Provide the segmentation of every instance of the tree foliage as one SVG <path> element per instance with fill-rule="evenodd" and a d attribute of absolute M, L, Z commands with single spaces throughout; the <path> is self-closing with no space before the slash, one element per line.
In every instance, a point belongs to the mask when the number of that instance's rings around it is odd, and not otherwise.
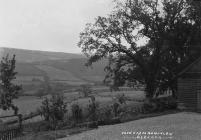
<path fill-rule="evenodd" d="M 15 72 L 15 67 L 16 59 L 15 61 L 15 56 L 14 54 L 12 59 L 9 59 L 9 55 L 6 55 L 8 56 L 2 58 L 0 65 L 0 81 L 1 79 L 0 86 L 0 108 L 4 110 L 7 110 L 11 108 L 17 113 L 18 108 L 13 104 L 13 99 L 16 99 L 18 96 L 20 89 L 21 91 L 21 86 L 15 85 L 12 81 L 17 78 L 16 77 L 17 72 Z"/>
<path fill-rule="evenodd" d="M 65 113 L 67 113 L 67 103 L 64 101 L 64 97 L 62 95 L 58 94 L 56 95 L 51 95 L 51 98 L 47 98 L 47 97 L 42 101 L 42 105 L 39 109 L 40 114 L 42 115 L 47 122 L 51 125 L 52 129 L 55 129 L 57 125 L 58 121 L 63 121 L 65 116 Z"/>
<path fill-rule="evenodd" d="M 106 17 L 98 17 L 93 24 L 87 24 L 85 30 L 80 35 L 80 40 L 78 45 L 87 56 L 89 57 L 88 64 L 89 65 L 103 58 L 109 58 L 108 66 L 104 69 L 107 71 L 105 82 L 109 82 L 116 86 L 123 85 L 127 81 L 138 81 L 146 85 L 146 94 L 149 99 L 157 96 L 169 87 L 174 92 L 176 88 L 176 82 L 175 78 L 182 65 L 193 60 L 199 56 L 199 51 L 194 51 L 194 55 L 192 55 L 193 51 L 199 49 L 201 44 L 200 35 L 201 32 L 200 27 L 200 9 L 196 7 L 201 5 L 199 1 L 195 4 L 186 0 L 127 0 L 123 2 L 119 1 L 115 1 L 115 7 L 113 12 Z M 148 42 L 140 46 L 138 41 L 144 41 Z"/>
<path fill-rule="evenodd" d="M 91 85 L 81 85 L 79 89 L 78 88 L 79 93 L 85 97 L 88 97 L 91 93 L 92 95 L 92 90 L 90 86 Z"/>

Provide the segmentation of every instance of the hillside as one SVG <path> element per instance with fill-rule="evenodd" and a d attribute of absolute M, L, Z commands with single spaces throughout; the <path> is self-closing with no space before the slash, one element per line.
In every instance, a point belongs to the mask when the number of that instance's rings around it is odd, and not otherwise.
<path fill-rule="evenodd" d="M 51 52 L 37 51 L 7 48 L 0 48 L 1 56 L 5 56 L 7 54 L 11 55 L 14 54 L 16 55 L 16 70 L 18 73 L 16 78 L 15 83 L 23 85 L 24 92 L 30 94 L 34 94 L 38 92 L 42 88 L 44 88 L 44 84 L 47 84 L 47 82 L 54 88 L 61 90 L 67 90 L 71 87 L 73 88 L 83 84 L 93 84 L 102 83 L 105 75 L 104 68 L 108 62 L 106 60 L 102 60 L 99 62 L 93 64 L 92 67 L 86 67 L 85 64 L 87 62 L 87 58 L 80 54 L 63 53 L 57 52 Z"/>
<path fill-rule="evenodd" d="M 85 58 L 79 58 L 77 59 L 71 59 L 64 61 L 66 60 L 52 60 L 41 62 L 36 62 L 33 64 L 38 65 L 46 65 L 59 69 L 70 72 L 73 75 L 80 78 L 81 79 L 89 81 L 103 81 L 105 75 L 104 68 L 107 64 L 107 62 L 106 60 L 102 60 L 96 63 L 95 63 L 90 67 L 85 66 L 85 64 L 87 61 L 87 59 Z"/>
<path fill-rule="evenodd" d="M 37 62 L 51 60 L 56 60 L 67 59 L 80 58 L 84 58 L 84 56 L 80 54 L 67 53 L 59 52 L 53 52 L 43 51 L 27 50 L 22 49 L 8 48 L 0 48 L 0 52 L 1 56 L 4 56 L 8 54 L 12 55 L 15 54 L 16 56 L 16 60 L 19 62 Z"/>

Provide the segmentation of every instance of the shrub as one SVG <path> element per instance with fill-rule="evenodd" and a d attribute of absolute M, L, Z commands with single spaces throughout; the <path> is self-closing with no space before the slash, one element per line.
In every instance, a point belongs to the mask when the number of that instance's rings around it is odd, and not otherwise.
<path fill-rule="evenodd" d="M 154 112 L 157 110 L 157 104 L 154 102 L 145 102 L 143 105 L 143 107 L 145 111 L 145 112 L 149 113 Z"/>
<path fill-rule="evenodd" d="M 171 97 L 170 96 L 167 100 L 167 108 L 170 109 L 176 109 L 177 107 L 177 100 L 175 98 Z"/>
<path fill-rule="evenodd" d="M 88 97 L 91 93 L 92 95 L 92 90 L 90 86 L 88 85 L 81 85 L 80 90 L 79 88 L 79 93 L 83 95 L 84 97 Z"/>
<path fill-rule="evenodd" d="M 114 117 L 117 117 L 120 112 L 120 108 L 119 110 L 120 106 L 120 104 L 116 102 L 114 102 L 111 107 L 112 107 L 112 110 L 114 114 Z"/>
<path fill-rule="evenodd" d="M 98 117 L 99 122 L 101 122 L 101 124 L 106 124 L 111 121 L 111 120 L 113 117 L 112 112 L 112 108 L 109 106 L 104 107 L 106 108 L 101 108 L 103 109 L 99 112 Z"/>
<path fill-rule="evenodd" d="M 45 121 L 49 122 L 49 124 L 51 129 L 55 129 L 57 125 L 57 124 L 59 121 L 63 121 L 64 120 L 64 116 L 67 111 L 67 105 L 64 101 L 64 97 L 60 95 L 52 95 L 50 99 L 49 99 L 46 97 L 42 103 L 42 105 L 39 110 L 41 114 L 45 119 Z"/>
<path fill-rule="evenodd" d="M 78 104 L 74 104 L 71 106 L 72 114 L 72 118 L 75 123 L 77 123 L 81 122 L 83 118 L 82 111 L 82 110 Z"/>
<path fill-rule="evenodd" d="M 120 104 L 125 104 L 126 103 L 126 99 L 125 94 L 117 94 L 116 98 Z"/>
<path fill-rule="evenodd" d="M 88 106 L 89 117 L 88 117 L 90 121 L 97 121 L 98 119 L 98 115 L 97 117 L 98 111 L 98 109 L 99 105 L 96 101 L 94 96 L 92 96 L 91 95 L 90 99 L 89 103 L 90 102 Z"/>
<path fill-rule="evenodd" d="M 156 111 L 164 111 L 166 109 L 166 105 L 165 100 L 161 99 L 157 100 L 155 102 L 157 109 L 156 107 Z"/>
<path fill-rule="evenodd" d="M 42 88 L 38 89 L 35 93 L 35 97 L 36 96 L 40 98 L 42 98 L 42 96 L 47 95 L 45 92 L 46 91 Z"/>
<path fill-rule="evenodd" d="M 169 109 L 176 109 L 177 107 L 177 103 L 175 98 L 171 97 L 165 97 L 161 98 L 154 99 L 149 103 L 144 103 L 144 106 L 145 110 L 149 112 L 162 111 Z"/>
<path fill-rule="evenodd" d="M 113 102 L 113 104 L 112 105 L 108 105 L 100 109 L 99 108 L 98 115 L 98 121 L 100 125 L 106 125 L 120 123 L 120 114 L 124 112 L 120 109 L 122 109 L 119 103 L 117 102 Z"/>

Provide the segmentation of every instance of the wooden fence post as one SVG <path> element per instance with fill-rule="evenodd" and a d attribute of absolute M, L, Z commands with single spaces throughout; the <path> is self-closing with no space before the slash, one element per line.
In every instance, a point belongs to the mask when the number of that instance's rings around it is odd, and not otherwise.
<path fill-rule="evenodd" d="M 20 114 L 18 115 L 19 121 L 19 127 L 21 133 L 22 130 L 22 114 Z"/>

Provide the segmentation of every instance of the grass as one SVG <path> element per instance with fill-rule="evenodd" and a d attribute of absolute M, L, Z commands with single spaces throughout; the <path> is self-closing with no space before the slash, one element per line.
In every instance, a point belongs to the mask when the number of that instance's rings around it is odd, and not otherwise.
<path fill-rule="evenodd" d="M 39 98 L 34 96 L 21 96 L 21 97 L 15 100 L 14 99 L 14 104 L 18 106 L 19 108 L 19 113 L 25 115 L 23 114 L 28 114 L 32 112 L 35 112 L 41 105 L 43 98 Z M 75 103 L 80 104 L 78 105 L 82 108 L 83 114 L 83 116 L 86 116 L 88 113 L 88 106 L 90 102 L 90 98 L 89 97 L 83 98 L 79 98 L 80 96 L 78 92 L 70 92 L 64 94 L 65 100 L 66 102 L 70 102 L 68 104 L 67 111 L 68 109 L 68 116 L 70 116 L 72 115 L 71 110 L 71 105 Z M 96 101 L 98 102 L 100 110 L 101 109 L 111 105 L 114 99 L 112 95 L 111 97 L 110 94 L 115 95 L 113 91 L 111 94 L 110 92 L 106 92 L 105 94 L 104 92 L 99 94 L 104 94 L 108 96 L 105 96 L 95 95 Z M 125 109 L 131 109 L 132 111 L 132 107 L 141 106 L 142 104 L 143 103 L 132 101 L 126 101 L 126 104 L 122 105 L 122 108 Z M 42 118 L 39 116 L 28 120 L 24 123 L 35 122 L 40 121 Z M 0 116 L 10 115 L 14 113 L 13 112 L 12 110 L 8 111 L 2 111 L 1 109 L 0 114 Z M 141 98 L 140 93 L 140 92 L 136 91 L 138 92 L 134 93 L 132 91 L 132 94 L 136 94 L 135 97 L 136 99 L 137 95 Z M 126 91 L 127 94 L 124 95 L 128 96 L 126 95 L 131 95 L 131 92 L 130 91 Z M 119 91 L 118 94 L 120 93 Z M 47 97 L 49 97 L 48 95 Z"/>
<path fill-rule="evenodd" d="M 78 82 L 82 81 L 82 80 L 76 77 L 71 73 L 67 71 L 61 70 L 50 66 L 42 65 L 36 65 L 36 67 L 43 71 L 47 73 L 47 74 L 50 78 L 52 80 L 61 80 L 76 81 L 80 81 Z"/>
<path fill-rule="evenodd" d="M 37 108 L 41 106 L 41 103 L 43 99 L 37 98 L 39 97 L 31 96 L 22 96 L 15 100 L 14 99 L 14 104 L 18 106 L 19 108 L 19 113 L 26 114 L 31 113 L 29 112 L 34 112 Z M 123 92 L 121 91 L 119 92 L 108 92 L 98 93 L 98 95 L 96 95 L 96 101 L 100 103 L 102 105 L 106 105 L 112 101 L 113 100 L 112 97 L 116 95 L 121 93 L 125 93 L 125 96 L 130 96 L 133 98 L 139 98 L 139 99 L 143 98 L 142 92 L 138 91 L 127 91 Z M 83 106 L 83 107 L 88 105 L 90 98 L 83 98 L 79 99 L 80 96 L 78 92 L 70 92 L 68 93 L 64 93 L 65 100 L 69 102 L 69 101 L 76 100 L 73 103 L 77 103 L 81 106 Z M 0 111 L 0 115 L 2 116 L 5 115 L 10 114 L 13 112 L 11 111 Z M 78 99 L 77 101 L 76 99 Z"/>
<path fill-rule="evenodd" d="M 32 133 L 31 134 L 16 138 L 15 140 L 53 140 L 66 137 L 70 135 L 76 134 L 89 130 L 89 128 L 84 127 L 82 128 L 73 128 L 64 130 L 54 131 L 48 131 L 44 132 Z"/>
<path fill-rule="evenodd" d="M 104 139 L 113 140 L 111 139 L 119 140 L 123 139 L 123 137 L 121 133 L 123 131 L 156 131 L 164 131 L 173 132 L 169 130 L 171 129 L 166 130 L 165 128 L 166 124 L 167 126 L 166 119 L 158 119 L 158 125 L 156 120 L 154 125 L 153 120 L 152 118 L 148 118 L 146 123 L 145 121 L 141 124 L 135 124 L 135 122 L 143 120 L 147 120 L 146 119 L 142 119 L 140 118 L 149 117 L 149 113 L 148 116 L 140 116 L 140 115 L 125 113 L 129 115 L 125 117 L 129 117 L 130 117 L 130 120 L 136 119 L 140 119 L 141 120 L 139 120 L 121 124 L 109 126 L 100 126 L 99 129 L 93 130 L 87 132 L 83 132 L 84 131 L 89 129 L 80 129 L 80 131 L 77 127 L 73 133 L 69 133 L 72 129 L 68 130 L 59 130 L 54 132 L 50 131 L 42 133 L 36 134 L 34 134 L 29 137 L 26 136 L 25 139 L 33 139 L 37 140 L 44 139 L 49 139 L 67 137 L 64 139 L 74 140 L 91 139 L 97 140 L 101 139 L 106 140 Z M 98 93 L 94 95 L 98 103 L 100 108 L 105 107 L 109 105 L 113 102 L 114 98 L 113 97 L 119 94 L 120 94 L 124 93 L 127 97 L 135 99 L 145 99 L 145 94 L 144 96 L 143 91 L 120 91 L 116 92 L 106 92 Z M 66 93 L 64 94 L 65 98 L 65 100 L 71 100 L 72 102 L 68 104 L 68 116 L 70 115 L 71 111 L 71 105 L 75 103 L 79 104 L 80 106 L 83 110 L 83 116 L 84 116 L 88 113 L 87 107 L 90 102 L 90 98 L 89 97 L 83 98 L 79 98 L 80 96 L 78 92 L 69 92 L 71 93 Z M 126 104 L 122 104 L 121 107 L 124 110 L 128 111 L 134 109 L 135 107 L 139 107 L 142 106 L 143 102 L 139 102 L 131 100 L 126 100 Z M 174 121 L 176 122 L 171 122 L 172 120 L 168 118 L 167 117 L 168 123 L 169 126 L 171 123 L 174 125 L 180 121 L 176 120 Z M 67 136 L 67 135 L 71 135 L 74 133 L 78 133 L 82 132 L 84 133 L 66 137 Z M 33 121 L 30 122 L 41 120 L 41 118 L 35 117 Z M 24 97 L 24 100 L 28 100 L 33 98 Z M 37 102 L 40 101 L 41 102 L 41 99 L 37 98 Z M 40 103 L 35 103 L 33 99 L 33 104 L 40 104 Z M 19 102 L 23 103 L 23 98 Z M 153 115 L 151 117 L 156 118 L 158 118 Z M 124 119 L 120 121 L 124 123 Z M 152 125 L 156 127 L 151 127 Z M 153 129 L 155 128 L 160 128 L 158 129 Z M 73 101 L 72 100 L 74 99 L 72 98 L 76 99 Z M 127 118 L 127 122 L 129 119 Z M 150 130 L 148 129 L 146 128 L 150 128 Z M 28 120 L 27 123 L 29 123 Z M 101 129 L 104 128 L 106 129 Z"/>
<path fill-rule="evenodd" d="M 19 97 L 19 98 L 14 100 L 14 104 L 19 108 L 19 113 L 22 114 L 29 114 L 31 112 L 37 111 L 35 110 L 40 106 L 41 106 L 42 99 L 37 98 L 39 97 L 29 96 L 21 96 L 23 97 Z M 13 111 L 11 110 L 6 111 L 0 110 L 0 116 L 4 116 L 13 114 Z"/>
<path fill-rule="evenodd" d="M 98 93 L 99 96 L 114 97 L 118 95 L 119 94 L 123 94 L 127 97 L 138 100 L 142 100 L 146 98 L 145 97 L 144 91 L 118 91 L 114 92 L 104 92 Z"/>
<path fill-rule="evenodd" d="M 18 72 L 18 76 L 43 76 L 43 71 L 42 71 L 33 65 L 34 64 L 28 63 L 17 63 L 16 66 L 16 71 Z"/>
<path fill-rule="evenodd" d="M 197 140 L 201 139 L 201 127 L 200 129 L 201 123 L 201 114 L 196 113 L 184 112 L 182 113 L 172 114 L 150 118 L 142 119 L 125 123 L 107 126 L 103 126 L 96 129 L 68 137 L 59 140 L 81 140 L 85 139 L 102 140 L 113 140 L 113 139 L 118 140 L 127 139 L 123 137 L 125 137 L 130 138 L 135 135 L 122 135 L 122 132 L 168 132 L 173 134 L 172 137 L 173 140 Z"/>

